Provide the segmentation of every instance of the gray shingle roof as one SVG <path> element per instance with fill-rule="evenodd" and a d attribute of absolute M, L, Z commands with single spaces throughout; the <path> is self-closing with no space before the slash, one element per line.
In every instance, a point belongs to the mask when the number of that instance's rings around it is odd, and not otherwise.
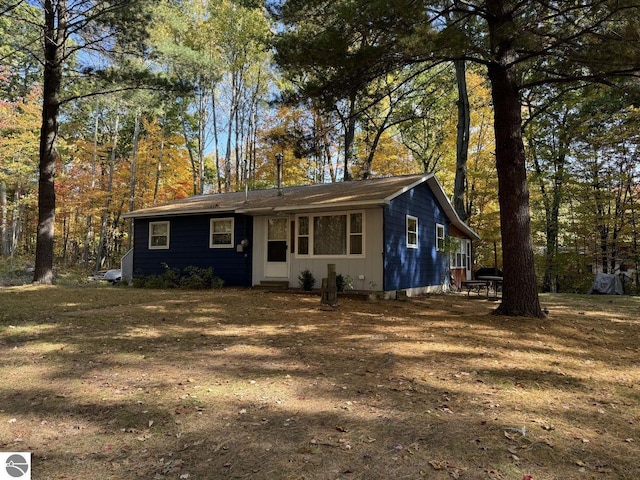
<path fill-rule="evenodd" d="M 278 189 L 271 189 L 241 192 L 199 195 L 171 202 L 164 205 L 146 208 L 123 214 L 124 218 L 137 218 L 214 213 L 234 213 L 256 214 L 274 212 L 328 210 L 336 210 L 346 208 L 359 208 L 386 204 L 395 197 L 423 182 L 428 182 L 437 199 L 454 225 L 475 238 L 479 238 L 476 233 L 460 220 L 433 174 L 418 174 L 356 181 L 328 183 L 300 186 L 284 187 L 280 196 Z"/>

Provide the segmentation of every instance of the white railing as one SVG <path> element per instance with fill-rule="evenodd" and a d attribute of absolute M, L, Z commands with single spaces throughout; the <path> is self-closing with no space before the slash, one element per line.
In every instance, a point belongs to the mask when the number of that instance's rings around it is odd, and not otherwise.
<path fill-rule="evenodd" d="M 122 281 L 129 284 L 132 282 L 133 272 L 133 249 L 131 249 L 121 258 L 121 269 Z"/>

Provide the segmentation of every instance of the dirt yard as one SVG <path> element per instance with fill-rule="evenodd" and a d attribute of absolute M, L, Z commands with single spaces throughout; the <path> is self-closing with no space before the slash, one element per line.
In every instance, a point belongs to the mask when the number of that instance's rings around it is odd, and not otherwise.
<path fill-rule="evenodd" d="M 541 302 L 551 312 L 545 321 L 502 318 L 489 315 L 496 303 L 465 294 L 423 297 L 404 302 L 343 299 L 337 309 L 321 308 L 318 296 L 233 289 L 206 292 L 156 291 L 106 287 L 26 287 L 0 288 L 0 452 L 33 452 L 32 479 L 102 480 L 109 479 L 448 479 L 638 479 L 640 475 L 640 297 L 544 296 Z"/>

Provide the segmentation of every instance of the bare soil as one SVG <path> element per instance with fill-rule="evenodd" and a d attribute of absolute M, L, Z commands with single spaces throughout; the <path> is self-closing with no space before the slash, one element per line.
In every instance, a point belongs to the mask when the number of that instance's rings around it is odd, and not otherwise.
<path fill-rule="evenodd" d="M 0 288 L 0 452 L 33 452 L 32 479 L 42 479 L 517 479 L 636 479 L 640 477 L 640 297 L 542 296 L 550 317 L 541 321 L 490 316 L 497 303 L 467 293 L 414 298 L 407 302 L 342 299 L 337 308 L 321 307 L 318 296 L 233 289 L 200 292 L 139 290 L 101 286 L 69 287 L 25 287 Z"/>

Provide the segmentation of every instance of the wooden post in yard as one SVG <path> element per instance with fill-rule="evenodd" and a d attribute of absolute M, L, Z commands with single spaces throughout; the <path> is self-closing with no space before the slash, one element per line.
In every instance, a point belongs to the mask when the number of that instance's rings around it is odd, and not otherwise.
<path fill-rule="evenodd" d="M 337 305 L 337 293 L 336 270 L 336 264 L 327 264 L 328 272 L 327 278 L 323 279 L 321 303 L 324 304 L 333 306 Z M 325 281 L 326 280 L 326 287 L 324 281 Z"/>

